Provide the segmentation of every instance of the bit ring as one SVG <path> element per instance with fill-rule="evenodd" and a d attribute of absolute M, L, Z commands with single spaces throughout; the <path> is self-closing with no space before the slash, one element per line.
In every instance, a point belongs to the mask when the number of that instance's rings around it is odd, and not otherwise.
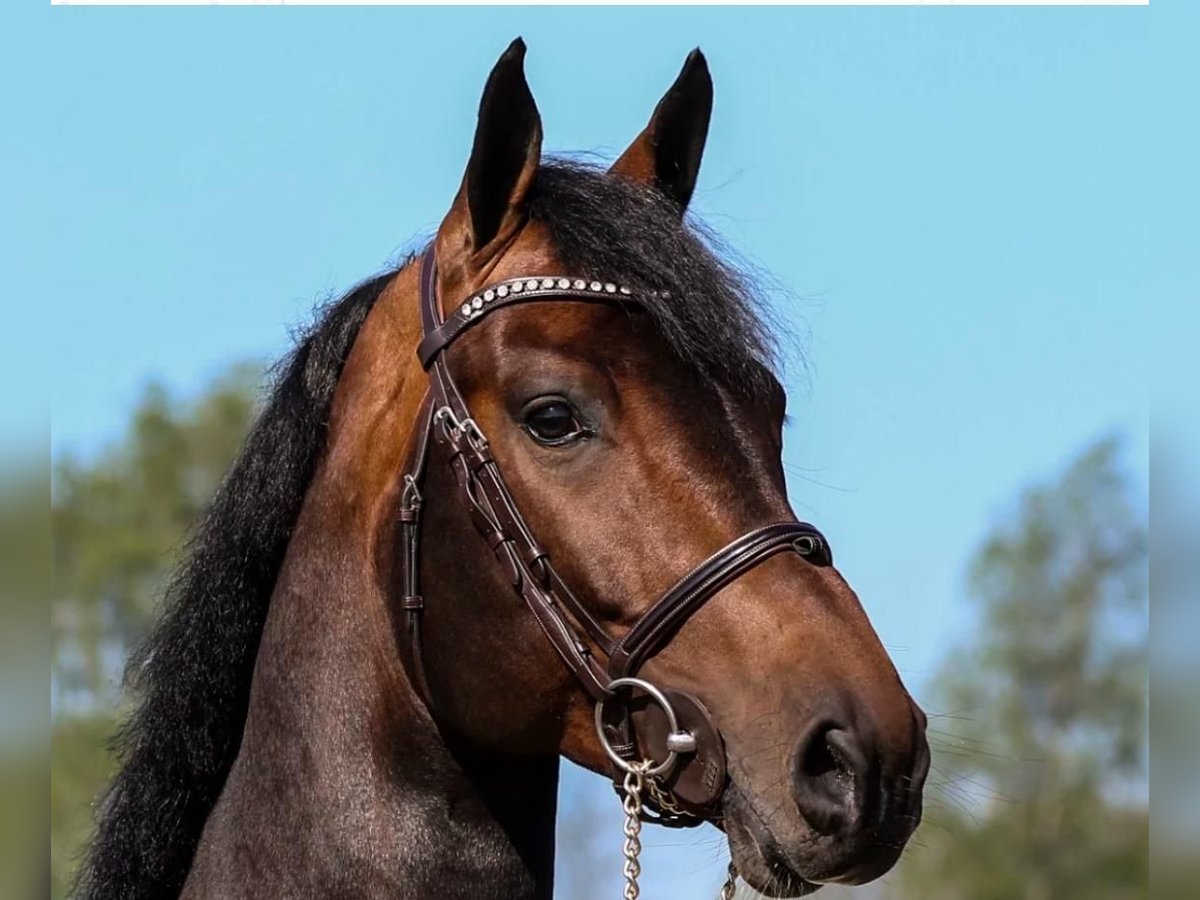
<path fill-rule="evenodd" d="M 625 677 L 613 680 L 608 686 L 612 691 L 622 688 L 639 688 L 662 709 L 668 720 L 669 732 L 667 739 L 667 756 L 662 762 L 648 769 L 635 769 L 635 764 L 621 757 L 614 749 L 605 733 L 603 719 L 604 701 L 597 702 L 595 708 L 595 722 L 598 738 L 607 756 L 618 768 L 627 773 L 638 771 L 652 777 L 661 777 L 669 773 L 676 764 L 680 753 L 689 752 L 695 750 L 695 739 L 692 734 L 681 729 L 676 713 L 664 693 L 654 685 L 639 678 Z"/>

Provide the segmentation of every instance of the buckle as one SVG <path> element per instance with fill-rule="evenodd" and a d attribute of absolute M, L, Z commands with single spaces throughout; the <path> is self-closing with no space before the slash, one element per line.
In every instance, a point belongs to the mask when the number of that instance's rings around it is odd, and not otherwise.
<path fill-rule="evenodd" d="M 415 477 L 411 474 L 404 474 L 404 484 L 400 501 L 401 512 L 414 512 L 418 510 L 423 502 L 423 498 L 419 488 Z"/>
<path fill-rule="evenodd" d="M 475 421 L 469 415 L 461 420 L 457 418 L 449 406 L 443 405 L 435 412 L 434 421 L 442 426 L 444 436 L 453 443 L 458 443 L 461 438 L 465 437 L 470 447 L 477 452 L 485 450 L 488 445 L 487 439 Z"/>

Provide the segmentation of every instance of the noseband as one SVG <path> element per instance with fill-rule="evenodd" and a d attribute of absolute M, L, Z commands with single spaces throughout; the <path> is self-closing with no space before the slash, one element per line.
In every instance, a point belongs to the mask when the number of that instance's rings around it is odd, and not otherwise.
<path fill-rule="evenodd" d="M 416 441 L 404 479 L 400 511 L 406 666 L 432 712 L 433 705 L 421 652 L 422 598 L 419 582 L 421 487 L 431 439 L 446 447 L 462 504 L 562 661 L 595 702 L 598 737 L 615 768 L 615 778 L 635 772 L 646 775 L 654 821 L 677 826 L 696 824 L 713 815 L 726 781 L 725 753 L 720 733 L 702 703 L 690 694 L 660 688 L 636 677 L 645 661 L 663 647 L 686 621 L 721 589 L 777 553 L 793 552 L 822 567 L 833 564 L 827 541 L 813 525 L 793 521 L 765 525 L 739 537 L 684 575 L 620 639 L 612 637 L 563 581 L 521 513 L 449 369 L 445 352 L 462 334 L 495 311 L 523 302 L 564 301 L 613 303 L 638 308 L 640 291 L 612 283 L 580 278 L 540 276 L 504 280 L 470 296 L 443 320 L 438 299 L 435 255 L 432 247 L 422 258 L 420 278 L 420 302 L 423 337 L 417 353 L 429 377 L 429 388 L 421 407 Z M 640 712 L 637 729 L 632 717 Z"/>

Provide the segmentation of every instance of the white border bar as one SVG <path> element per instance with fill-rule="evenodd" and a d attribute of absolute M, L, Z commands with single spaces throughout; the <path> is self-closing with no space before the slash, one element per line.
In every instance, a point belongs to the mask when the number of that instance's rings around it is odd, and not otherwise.
<path fill-rule="evenodd" d="M 51 6 L 426 6 L 511 6 L 500 0 L 476 0 L 460 3 L 431 0 L 288 0 L 51 0 Z M 1151 0 L 754 0 L 751 5 L 774 6 L 877 6 L 904 7 L 1023 7 L 1027 6 L 1080 7 L 1149 6 Z M 590 5 L 635 6 L 646 5 L 645 0 L 610 0 L 597 4 L 592 0 L 520 0 L 519 6 L 581 6 Z M 683 6 L 704 6 L 731 5 L 729 0 L 655 0 L 654 5 Z"/>

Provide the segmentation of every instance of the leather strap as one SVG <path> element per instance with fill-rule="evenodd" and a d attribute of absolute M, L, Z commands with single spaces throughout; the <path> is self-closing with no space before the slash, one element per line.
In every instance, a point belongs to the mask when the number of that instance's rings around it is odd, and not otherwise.
<path fill-rule="evenodd" d="M 705 603 L 724 587 L 777 553 L 792 550 L 820 565 L 832 565 L 832 558 L 823 535 L 812 525 L 802 522 L 787 522 L 765 526 L 750 532 L 730 543 L 692 570 L 664 594 L 623 637 L 609 656 L 609 674 L 614 678 L 634 675 L 648 657 L 658 650 Z"/>
<path fill-rule="evenodd" d="M 401 575 L 403 590 L 402 604 L 405 634 L 401 646 L 406 668 L 412 675 L 415 686 L 428 707 L 432 710 L 433 701 L 423 660 L 421 630 L 424 601 L 420 588 L 420 517 L 423 501 L 420 489 L 428 454 L 430 430 L 432 426 L 433 410 L 428 391 L 422 401 L 417 417 L 418 427 L 410 453 L 410 459 L 401 489 L 399 520 L 401 533 Z"/>
<path fill-rule="evenodd" d="M 467 299 L 441 323 L 425 330 L 424 336 L 418 347 L 418 356 L 423 366 L 428 369 L 433 359 L 465 330 L 492 312 L 507 306 L 535 301 L 558 300 L 608 303 L 633 302 L 636 294 L 630 287 L 609 282 L 576 278 L 541 276 L 510 279 L 491 286 Z"/>
<path fill-rule="evenodd" d="M 518 510 L 481 431 L 477 428 L 447 366 L 442 344 L 429 363 L 434 438 L 447 447 L 459 494 L 480 534 L 487 540 L 515 591 L 521 595 L 560 658 L 596 701 L 610 696 L 603 668 L 575 627 L 577 622 L 607 655 L 615 643 L 564 583 Z M 436 270 L 432 250 L 422 259 L 421 286 L 422 320 L 427 339 L 442 327 L 436 296 Z M 539 298 L 562 295 L 548 289 L 540 291 Z M 460 335 L 467 325 L 465 319 L 452 335 Z"/>

